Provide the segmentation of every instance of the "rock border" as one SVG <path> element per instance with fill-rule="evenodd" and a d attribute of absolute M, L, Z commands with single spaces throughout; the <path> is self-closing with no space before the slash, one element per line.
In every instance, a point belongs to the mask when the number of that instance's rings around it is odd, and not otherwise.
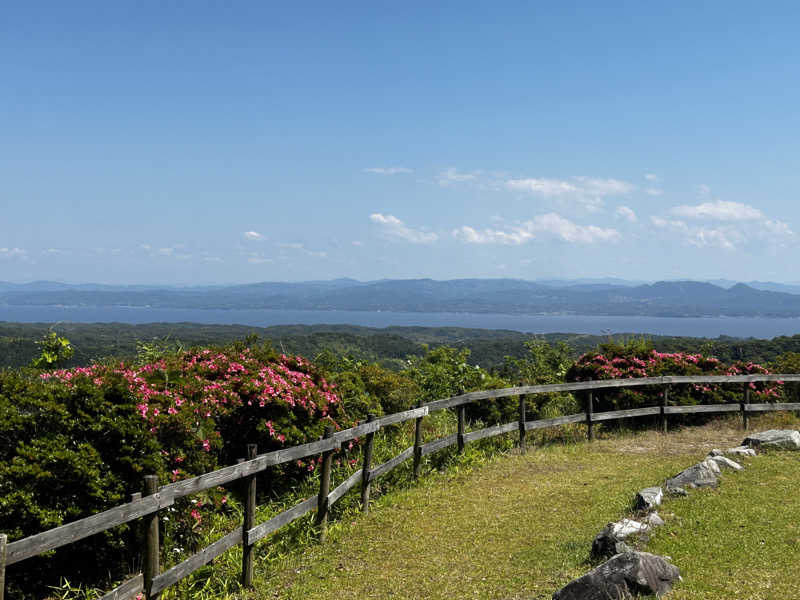
<path fill-rule="evenodd" d="M 590 553 L 592 559 L 605 561 L 586 574 L 570 582 L 552 595 L 553 600 L 597 600 L 634 598 L 640 595 L 663 595 L 671 591 L 674 581 L 682 581 L 679 568 L 671 564 L 671 558 L 655 555 L 630 546 L 643 547 L 649 540 L 649 533 L 666 522 L 656 512 L 666 496 L 687 496 L 689 490 L 707 487 L 717 488 L 723 470 L 740 471 L 745 467 L 728 457 L 747 458 L 758 456 L 755 448 L 800 450 L 800 432 L 793 430 L 768 430 L 746 436 L 741 446 L 724 450 L 712 449 L 705 459 L 667 479 L 662 486 L 644 488 L 635 494 L 632 505 L 633 513 L 638 519 L 625 518 L 606 525 L 593 540 Z"/>

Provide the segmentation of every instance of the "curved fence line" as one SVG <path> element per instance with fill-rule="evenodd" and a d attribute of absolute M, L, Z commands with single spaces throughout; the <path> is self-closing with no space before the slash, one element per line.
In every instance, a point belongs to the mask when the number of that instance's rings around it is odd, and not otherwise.
<path fill-rule="evenodd" d="M 733 376 L 670 376 L 607 380 L 526 386 L 471 392 L 430 402 L 413 409 L 377 418 L 373 416 L 366 422 L 338 432 L 328 429 L 324 438 L 315 442 L 258 455 L 254 446 L 248 446 L 249 460 L 192 478 L 158 487 L 151 475 L 144 495 L 135 493 L 130 502 L 80 520 L 11 543 L 0 533 L 0 600 L 4 596 L 5 567 L 29 558 L 137 519 L 151 525 L 160 510 L 173 504 L 176 499 L 234 481 L 243 480 L 248 484 L 249 502 L 245 502 L 244 524 L 167 571 L 160 572 L 158 527 L 147 526 L 141 564 L 149 567 L 106 594 L 101 600 L 129 600 L 142 593 L 149 600 L 206 564 L 218 555 L 239 544 L 245 547 L 242 582 L 245 587 L 252 584 L 252 563 L 247 564 L 252 546 L 259 540 L 313 510 L 317 510 L 315 522 L 323 539 L 328 512 L 331 506 L 351 489 L 361 484 L 362 510 L 368 511 L 370 483 L 410 459 L 414 461 L 413 477 L 418 477 L 422 457 L 454 445 L 462 452 L 466 443 L 518 431 L 520 448 L 524 452 L 526 431 L 577 423 L 587 423 L 589 440 L 593 439 L 593 423 L 629 418 L 660 415 L 662 427 L 666 431 L 667 415 L 728 412 L 740 412 L 745 430 L 749 414 L 770 411 L 800 411 L 800 403 L 749 403 L 751 382 L 800 382 L 800 374 Z M 255 476 L 270 467 L 322 454 L 321 493 L 255 526 Z M 668 406 L 669 386 L 700 383 L 745 384 L 741 402 L 732 404 Z M 661 403 L 657 406 L 593 413 L 592 391 L 640 386 L 666 386 Z M 525 398 L 538 393 L 589 391 L 586 412 L 532 421 L 525 420 Z M 466 432 L 465 405 L 482 400 L 515 397 L 519 397 L 520 420 Z M 371 466 L 375 431 L 410 420 L 416 421 L 414 445 L 379 466 Z M 343 443 L 366 435 L 362 467 L 331 492 L 330 485 L 332 453 Z M 421 430 L 422 419 L 433 412 L 456 407 L 458 414 L 458 433 L 423 444 Z"/>

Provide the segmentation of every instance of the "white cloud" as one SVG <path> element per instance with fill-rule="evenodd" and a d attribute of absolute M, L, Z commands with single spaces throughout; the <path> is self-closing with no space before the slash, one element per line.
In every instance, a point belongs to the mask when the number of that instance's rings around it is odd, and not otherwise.
<path fill-rule="evenodd" d="M 260 241 L 264 239 L 264 237 L 261 233 L 251 230 L 252 231 L 247 231 L 243 233 L 244 238 L 251 241 Z"/>
<path fill-rule="evenodd" d="M 604 179 L 579 176 L 568 180 L 540 178 L 511 179 L 506 181 L 506 188 L 516 191 L 522 191 L 546 197 L 571 196 L 592 196 L 599 197 L 628 194 L 635 189 L 633 185 L 624 181 L 613 179 Z"/>
<path fill-rule="evenodd" d="M 486 244 L 521 245 L 542 234 L 552 236 L 571 243 L 594 243 L 604 241 L 615 241 L 621 237 L 616 229 L 598 227 L 593 225 L 579 225 L 555 213 L 548 213 L 534 218 L 519 225 L 509 226 L 504 230 L 487 228 L 480 231 L 468 226 L 464 226 L 451 232 L 455 238 L 467 243 Z"/>
<path fill-rule="evenodd" d="M 746 204 L 719 200 L 711 202 L 705 202 L 694 206 L 684 205 L 673 207 L 670 212 L 675 215 L 680 217 L 692 219 L 706 219 L 724 221 L 751 221 L 760 220 L 764 218 L 763 214 L 760 210 Z"/>
<path fill-rule="evenodd" d="M 661 217 L 653 216 L 651 221 L 655 226 L 679 235 L 683 242 L 699 248 L 719 248 L 725 250 L 735 250 L 750 239 L 758 240 L 769 245 L 779 245 L 795 235 L 787 224 L 780 221 L 767 220 L 753 225 L 749 225 L 745 231 L 737 223 L 724 223 L 714 227 L 698 225 L 690 225 L 684 221 L 666 219 Z"/>
<path fill-rule="evenodd" d="M 390 175 L 405 174 L 409 174 L 413 173 L 412 169 L 407 168 L 403 167 L 373 167 L 364 169 L 364 172 L 381 175 Z"/>
<path fill-rule="evenodd" d="M 21 248 L 15 247 L 11 248 L 5 247 L 0 247 L 0 259 L 5 260 L 21 259 L 23 260 L 28 258 L 28 252 Z"/>
<path fill-rule="evenodd" d="M 551 179 L 528 178 L 526 179 L 513 179 L 506 182 L 507 188 L 517 191 L 523 191 L 548 197 L 566 195 L 573 195 L 579 193 L 579 189 L 573 184 L 563 180 Z"/>
<path fill-rule="evenodd" d="M 610 228 L 601 228 L 593 225 L 585 226 L 578 225 L 573 222 L 554 213 L 551 213 L 535 217 L 533 222 L 535 230 L 549 233 L 568 242 L 591 243 L 602 241 L 615 241 L 621 236 L 617 230 Z"/>
<path fill-rule="evenodd" d="M 690 230 L 691 235 L 687 239 L 688 243 L 700 248 L 711 247 L 716 247 L 728 250 L 735 250 L 735 245 L 741 241 L 741 235 L 736 229 L 730 228 L 710 228 L 700 227 Z"/>
<path fill-rule="evenodd" d="M 464 226 L 452 232 L 455 237 L 467 243 L 480 244 L 492 244 L 519 245 L 528 241 L 534 237 L 534 233 L 523 227 L 515 227 L 508 231 L 504 231 L 495 229 L 485 229 L 480 231 L 468 226 Z"/>
<path fill-rule="evenodd" d="M 616 209 L 615 213 L 617 217 L 623 218 L 631 222 L 637 222 L 637 218 L 636 214 L 632 209 L 628 207 L 623 205 L 619 205 Z"/>
<path fill-rule="evenodd" d="M 445 186 L 460 183 L 473 184 L 477 183 L 480 172 L 461 172 L 454 168 L 449 168 L 439 173 L 437 180 L 440 185 Z"/>
<path fill-rule="evenodd" d="M 418 243 L 422 244 L 435 242 L 438 238 L 437 234 L 433 232 L 427 232 L 410 228 L 403 223 L 404 222 L 392 215 L 385 215 L 378 213 L 370 214 L 370 220 L 381 227 L 385 234 L 390 237 L 414 243 Z"/>
<path fill-rule="evenodd" d="M 365 244 L 361 241 L 357 240 L 354 240 L 350 243 L 354 246 L 359 247 L 363 247 L 364 245 Z"/>
<path fill-rule="evenodd" d="M 790 238 L 794 236 L 794 233 L 787 223 L 777 220 L 771 220 L 767 219 L 762 223 L 763 229 L 766 234 L 779 238 Z"/>
<path fill-rule="evenodd" d="M 658 188 L 649 187 L 651 188 L 647 188 L 643 191 L 648 195 L 651 196 L 660 196 L 663 194 L 663 190 L 662 190 Z"/>
<path fill-rule="evenodd" d="M 259 255 L 251 255 L 247 257 L 247 262 L 251 264 L 266 264 L 274 262 L 273 259 Z"/>
<path fill-rule="evenodd" d="M 645 179 L 653 183 L 657 183 L 660 179 L 657 174 L 650 173 L 646 173 L 644 176 Z"/>

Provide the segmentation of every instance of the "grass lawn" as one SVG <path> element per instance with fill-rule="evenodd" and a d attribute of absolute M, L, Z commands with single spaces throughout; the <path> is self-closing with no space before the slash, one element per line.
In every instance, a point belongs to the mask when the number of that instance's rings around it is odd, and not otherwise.
<path fill-rule="evenodd" d="M 530 449 L 527 454 L 498 456 L 476 467 L 430 474 L 417 485 L 381 496 L 368 515 L 352 517 L 331 527 L 328 542 L 256 567 L 257 590 L 237 596 L 246 600 L 336 598 L 549 598 L 554 591 L 591 568 L 587 555 L 593 538 L 605 523 L 627 515 L 634 491 L 663 480 L 704 457 L 711 448 L 737 446 L 743 436 L 735 421 L 719 421 L 703 427 L 692 427 L 664 436 L 654 432 L 609 437 L 592 443 L 554 444 Z M 800 591 L 791 567 L 800 561 L 800 528 L 795 519 L 800 513 L 800 495 L 793 493 L 800 481 L 800 456 L 786 453 L 753 458 L 745 472 L 726 475 L 719 490 L 693 492 L 689 498 L 672 500 L 663 508 L 668 523 L 652 538 L 647 550 L 670 556 L 685 576 L 670 598 L 797 598 Z M 774 427 L 776 419 L 786 418 L 797 428 L 794 418 L 771 416 L 751 429 Z"/>

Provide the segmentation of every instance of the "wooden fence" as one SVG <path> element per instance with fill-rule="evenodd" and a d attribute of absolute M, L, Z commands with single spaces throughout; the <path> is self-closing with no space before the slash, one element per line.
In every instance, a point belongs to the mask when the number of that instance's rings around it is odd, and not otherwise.
<path fill-rule="evenodd" d="M 595 422 L 659 414 L 662 429 L 666 431 L 669 414 L 737 412 L 741 414 L 743 428 L 747 428 L 749 414 L 764 411 L 800 410 L 800 403 L 750 403 L 750 382 L 800 382 L 800 374 L 786 375 L 710 376 L 672 376 L 595 381 L 529 386 L 471 392 L 419 405 L 414 409 L 377 418 L 372 414 L 365 423 L 337 432 L 328 427 L 323 438 L 314 442 L 259 455 L 254 445 L 247 446 L 247 457 L 236 464 L 200 476 L 160 486 L 155 475 L 145 476 L 143 492 L 134 494 L 130 502 L 80 520 L 10 543 L 5 535 L 0 535 L 0 600 L 4 595 L 5 567 L 134 520 L 142 519 L 145 534 L 142 555 L 142 571 L 103 596 L 101 600 L 130 600 L 141 594 L 149 600 L 238 544 L 243 546 L 241 582 L 245 587 L 253 584 L 253 545 L 278 529 L 316 509 L 315 522 L 324 541 L 329 508 L 348 491 L 360 484 L 362 511 L 368 512 L 371 481 L 413 458 L 413 477 L 419 477 L 422 457 L 454 445 L 462 452 L 467 442 L 518 431 L 520 448 L 525 451 L 527 431 L 573 423 L 586 423 L 588 439 L 593 439 Z M 243 524 L 179 564 L 162 572 L 159 563 L 159 511 L 173 504 L 176 499 L 243 479 L 245 492 Z M 260 524 L 255 523 L 256 501 L 256 475 L 269 467 L 317 455 L 322 457 L 320 490 L 317 495 Z M 740 403 L 684 406 L 669 406 L 669 389 L 673 384 L 744 384 Z M 593 391 L 638 386 L 665 386 L 660 405 L 598 413 L 593 412 Z M 588 392 L 587 410 L 581 413 L 533 421 L 526 421 L 526 399 L 533 394 L 580 391 Z M 465 406 L 476 401 L 519 396 L 519 420 L 474 431 L 466 431 Z M 375 433 L 382 428 L 415 419 L 414 445 L 383 464 L 372 466 Z M 334 489 L 330 490 L 332 455 L 343 443 L 365 435 L 362 468 Z M 454 408 L 458 411 L 458 429 L 455 435 L 423 443 L 422 421 L 431 412 Z"/>

